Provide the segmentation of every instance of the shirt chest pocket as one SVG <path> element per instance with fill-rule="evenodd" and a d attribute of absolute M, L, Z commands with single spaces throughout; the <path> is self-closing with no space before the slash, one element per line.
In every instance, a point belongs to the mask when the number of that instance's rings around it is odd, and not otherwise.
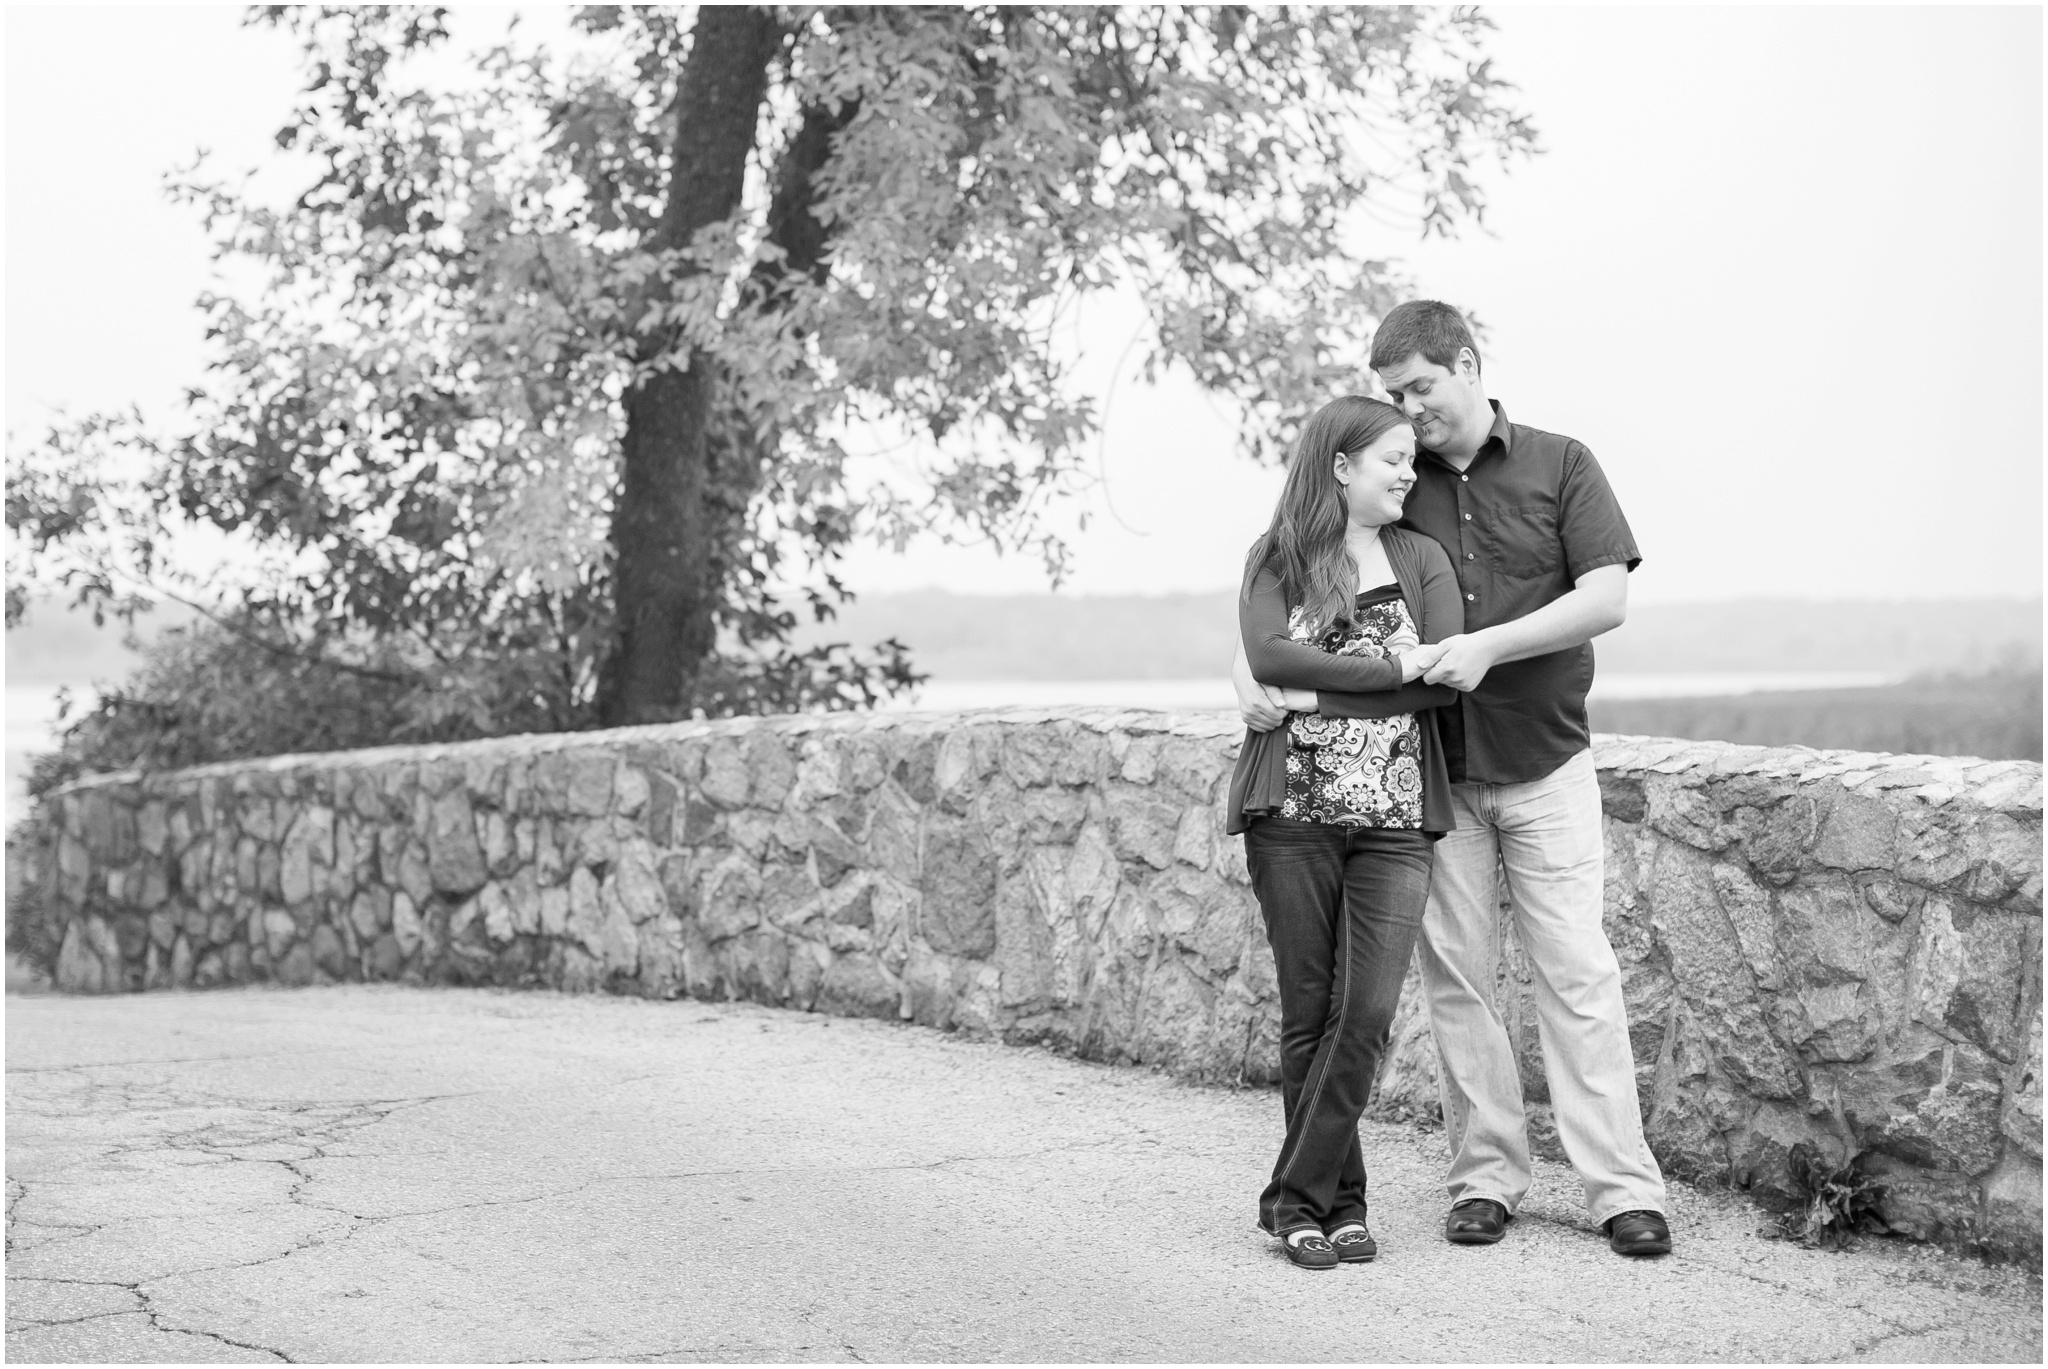
<path fill-rule="evenodd" d="M 1558 532 L 1557 511 L 1552 503 L 1499 508 L 1487 516 L 1490 558 L 1497 573 L 1514 578 L 1537 578 L 1557 574 L 1563 565 L 1563 551 Z"/>

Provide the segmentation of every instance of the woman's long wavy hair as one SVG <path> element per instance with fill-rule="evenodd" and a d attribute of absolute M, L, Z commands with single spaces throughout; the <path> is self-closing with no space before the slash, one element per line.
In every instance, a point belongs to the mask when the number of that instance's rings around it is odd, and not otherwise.
<path fill-rule="evenodd" d="M 1302 426 L 1269 530 L 1253 547 L 1245 585 L 1246 594 L 1258 569 L 1270 566 L 1278 573 L 1287 605 L 1305 609 L 1313 635 L 1319 635 L 1338 619 L 1349 616 L 1359 573 L 1345 544 L 1348 513 L 1344 489 L 1334 475 L 1334 460 L 1339 453 L 1359 453 L 1394 427 L 1411 422 L 1400 410 L 1382 400 L 1346 395 L 1323 406 Z"/>

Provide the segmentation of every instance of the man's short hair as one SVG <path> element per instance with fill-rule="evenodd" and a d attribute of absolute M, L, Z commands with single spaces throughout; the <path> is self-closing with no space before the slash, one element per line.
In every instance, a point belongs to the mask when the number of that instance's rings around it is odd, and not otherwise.
<path fill-rule="evenodd" d="M 1432 300 L 1414 300 L 1399 305 L 1387 314 L 1374 334 L 1369 365 L 1375 372 L 1398 365 L 1419 354 L 1431 364 L 1453 370 L 1460 348 L 1470 348 L 1478 367 L 1480 354 L 1470 330 L 1460 313 L 1448 304 Z"/>

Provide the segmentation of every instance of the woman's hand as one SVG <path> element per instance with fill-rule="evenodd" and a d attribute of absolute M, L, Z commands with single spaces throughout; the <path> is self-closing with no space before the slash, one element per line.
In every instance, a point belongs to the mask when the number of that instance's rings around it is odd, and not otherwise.
<path fill-rule="evenodd" d="M 1435 644 L 1418 646 L 1399 655 L 1402 668 L 1401 682 L 1405 684 L 1413 682 L 1434 666 L 1444 654 L 1445 648 L 1443 644 Z"/>

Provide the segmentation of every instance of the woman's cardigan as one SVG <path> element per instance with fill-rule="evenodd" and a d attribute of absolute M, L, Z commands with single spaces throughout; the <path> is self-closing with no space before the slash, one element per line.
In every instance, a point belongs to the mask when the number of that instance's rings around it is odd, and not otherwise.
<path fill-rule="evenodd" d="M 1399 660 L 1334 654 L 1292 640 L 1288 633 L 1289 606 L 1285 602 L 1277 572 L 1268 565 L 1248 565 L 1240 597 L 1240 632 L 1253 677 L 1264 684 L 1318 691 L 1318 712 L 1327 717 L 1375 718 L 1415 712 L 1420 732 L 1424 831 L 1434 836 L 1454 829 L 1448 778 L 1434 708 L 1457 703 L 1459 693 L 1446 685 L 1402 684 Z M 1433 538 L 1389 525 L 1379 537 L 1422 644 L 1434 643 L 1463 632 L 1463 604 L 1449 556 Z M 1230 787 L 1227 832 L 1242 833 L 1256 817 L 1279 813 L 1285 797 L 1288 729 L 1285 725 L 1265 732 L 1247 730 Z"/>

